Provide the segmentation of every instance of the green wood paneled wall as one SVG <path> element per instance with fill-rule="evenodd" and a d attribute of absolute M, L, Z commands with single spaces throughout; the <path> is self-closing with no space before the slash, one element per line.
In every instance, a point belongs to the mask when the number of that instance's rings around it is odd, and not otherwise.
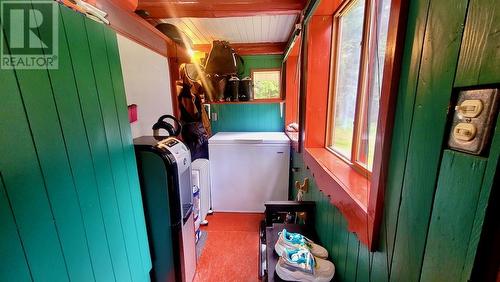
<path fill-rule="evenodd" d="M 244 70 L 242 78 L 246 76 L 251 76 L 251 69 L 263 69 L 276 68 L 280 69 L 281 68 L 283 56 L 281 55 L 247 55 L 242 57 L 245 63 L 244 66 Z"/>
<path fill-rule="evenodd" d="M 276 132 L 284 130 L 284 105 L 282 114 L 281 116 L 280 103 L 275 103 L 239 104 L 233 103 L 231 104 L 211 104 L 211 110 L 213 113 L 217 113 L 218 117 L 217 121 L 212 120 L 211 122 L 213 134 L 220 132 L 256 132 L 260 131 L 267 132 Z"/>
<path fill-rule="evenodd" d="M 238 131 L 245 132 L 262 131 L 266 132 L 271 131 L 284 131 L 284 105 L 282 109 L 279 103 L 245 104 L 212 104 L 211 111 L 218 114 L 218 121 L 211 121 L 212 129 L 214 134 L 218 132 L 233 132 Z M 282 55 L 253 55 L 251 56 L 242 56 L 245 62 L 243 76 L 251 76 L 251 69 L 281 68 L 282 59 Z"/>
<path fill-rule="evenodd" d="M 500 57 L 498 50 L 500 39 L 496 34 L 499 26 L 493 19 L 498 18 L 500 7 L 495 0 L 426 0 L 410 2 L 405 49 L 397 104 L 388 178 L 386 186 L 384 207 L 379 244 L 376 251 L 370 252 L 357 239 L 355 234 L 347 231 L 347 224 L 343 216 L 330 202 L 313 180 L 311 190 L 304 198 L 317 202 L 317 221 L 316 226 L 321 242 L 330 252 L 337 269 L 336 281 L 468 281 L 473 267 L 484 218 L 495 175 L 497 171 L 500 151 L 500 123 L 498 119 L 489 155 L 484 157 L 473 156 L 442 148 L 449 133 L 446 128 L 448 104 L 461 87 L 494 84 L 500 83 Z M 301 155 L 293 153 L 293 166 L 300 169 L 292 174 L 292 182 L 308 177 L 313 179 L 304 164 Z"/>
<path fill-rule="evenodd" d="M 55 70 L 0 70 L 2 109 L 0 113 L 0 127 L 2 134 L 0 141 L 0 252 L 0 281 L 148 281 L 151 264 L 135 158 L 127 112 L 123 82 L 115 32 L 64 7 L 59 7 L 59 68 Z M 43 30 L 36 30 L 42 40 L 47 36 Z M 2 38 L 6 47 L 10 38 Z"/>

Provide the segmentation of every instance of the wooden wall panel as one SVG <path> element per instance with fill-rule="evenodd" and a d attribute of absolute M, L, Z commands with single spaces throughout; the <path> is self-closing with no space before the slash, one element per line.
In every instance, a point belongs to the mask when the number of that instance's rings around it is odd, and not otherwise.
<path fill-rule="evenodd" d="M 348 254 L 349 238 L 350 232 L 348 232 L 347 222 L 340 211 L 338 213 L 338 228 L 340 231 L 338 235 L 337 240 L 338 245 L 336 250 L 337 254 L 336 269 L 337 278 L 341 281 L 349 281 L 346 276 L 346 270 L 347 266 Z"/>
<path fill-rule="evenodd" d="M 106 46 L 103 26 L 92 21 L 86 20 L 86 26 L 88 33 L 89 43 L 95 78 L 98 91 L 98 99 L 104 124 L 105 136 L 108 151 L 113 184 L 116 197 L 123 235 L 130 273 L 133 281 L 139 281 L 145 278 L 142 263 L 141 255 L 133 211 L 131 204 L 130 186 L 128 177 L 118 121 L 114 96 L 114 92 L 106 49 Z"/>
<path fill-rule="evenodd" d="M 329 220 L 326 225 L 325 228 L 330 234 L 330 240 L 326 243 L 326 247 L 329 253 L 329 257 L 333 257 L 335 253 L 335 245 L 336 241 L 335 236 L 339 233 L 339 229 L 336 224 L 338 212 L 335 206 L 334 206 L 330 204 L 328 206 L 328 211 L 330 215 Z"/>
<path fill-rule="evenodd" d="M 109 281 L 115 279 L 110 256 L 108 252 L 101 252 L 109 248 L 106 232 L 103 224 L 102 213 L 98 195 L 96 178 L 93 170 L 93 166 L 84 125 L 72 63 L 67 42 L 66 32 L 62 16 L 65 11 L 61 10 L 59 21 L 60 28 L 59 33 L 59 68 L 55 70 L 50 70 L 49 73 L 55 101 L 60 121 L 69 161 L 80 205 L 82 217 L 87 237 L 87 241 L 95 279 L 105 281 Z"/>
<path fill-rule="evenodd" d="M 337 209 L 328 203 L 324 195 L 316 184 L 310 172 L 301 161 L 301 155 L 294 152 L 292 157 L 293 166 L 298 168 L 298 172 L 292 172 L 292 181 L 301 181 L 305 177 L 310 177 L 310 192 L 305 194 L 304 199 L 317 202 L 317 217 L 316 228 L 322 244 L 326 247 L 336 267 L 336 281 L 388 281 L 390 270 L 379 270 L 374 269 L 380 267 L 385 268 L 388 264 L 369 264 L 376 253 L 382 257 L 388 258 L 388 253 L 379 251 L 370 253 L 366 247 L 358 241 L 356 236 L 348 231 L 345 220 Z M 437 204 L 451 207 L 442 209 L 443 214 L 433 216 L 455 217 L 455 220 L 459 220 L 460 224 L 453 224 L 459 231 L 448 234 L 451 230 L 447 224 L 452 224 L 450 219 L 435 225 L 447 229 L 442 237 L 447 237 L 460 235 L 467 237 L 469 233 L 475 215 L 472 211 L 477 201 L 471 198 L 468 193 L 461 191 L 454 196 L 471 201 L 464 201 L 464 205 L 451 201 L 447 191 L 442 194 L 445 199 L 438 196 Z M 445 240 L 441 238 L 433 241 L 439 245 L 427 248 L 440 258 L 434 258 L 442 264 L 450 262 L 443 257 L 451 253 L 443 251 L 442 245 L 455 244 L 460 245 L 462 252 L 467 250 L 467 242 L 463 240 Z M 485 169 L 485 158 L 480 158 L 480 165 L 475 167 L 480 171 L 475 170 L 468 175 L 474 175 L 476 183 L 482 180 L 483 173 L 480 172 Z M 459 229 L 464 225 L 457 213 L 462 213 L 468 216 L 468 228 Z M 470 157 L 464 157 L 460 166 L 470 168 Z M 455 268 L 449 266 L 450 272 L 462 274 L 462 267 Z M 449 172 L 457 169 L 456 162 L 448 162 Z M 467 258 L 462 253 L 462 256 L 451 255 L 450 259 L 454 258 L 463 262 Z M 447 189 L 455 191 L 461 177 L 455 185 L 446 185 Z M 420 281 L 441 281 L 444 279 L 437 279 L 432 277 Z M 467 279 L 452 279 L 451 281 L 467 281 Z M 482 188 L 475 184 L 476 193 Z M 500 143 L 500 134 L 495 140 Z M 290 195 L 297 193 L 294 188 Z M 385 224 L 381 228 L 385 234 Z M 331 239 L 328 239 L 328 234 L 331 234 Z M 467 261 L 463 264 L 467 268 Z M 453 152 L 450 154 L 462 154 Z"/>
<path fill-rule="evenodd" d="M 410 131 L 416 94 L 417 83 L 421 60 L 422 48 L 423 44 L 428 11 L 430 0 L 423 1 L 410 1 L 409 5 L 407 29 L 406 33 L 405 46 L 402 62 L 399 93 L 397 98 L 393 132 L 398 133 L 393 135 L 391 146 L 392 148 L 389 163 L 389 168 L 385 192 L 385 209 L 381 225 L 382 224 L 386 226 L 387 232 L 382 231 L 381 237 L 386 236 L 386 238 L 381 238 L 379 244 L 379 250 L 387 252 L 388 258 L 376 252 L 373 256 L 373 264 L 378 265 L 375 268 L 374 276 L 388 279 L 388 270 L 392 264 L 393 250 L 397 226 L 401 195 L 401 188 L 403 181 L 409 142 Z M 384 240 L 386 244 L 382 244 Z"/>
<path fill-rule="evenodd" d="M 32 279 L 42 281 L 63 281 L 68 279 L 65 262 L 52 212 L 52 208 L 48 198 L 43 177 L 40 168 L 23 104 L 14 71 L 0 69 L 0 83 L 2 87 L 2 106 L 4 110 L 0 110 L 0 127 L 2 132 L 7 132 L 0 139 L 0 167 L 7 196 L 12 207 L 12 211 L 24 249 Z M 4 46 L 8 46 L 4 38 L 2 38 Z M 40 238 L 43 238 L 43 244 L 40 244 Z M 2 257 L 2 262 L 9 257 Z M 19 272 L 19 277 L 26 276 Z"/>
<path fill-rule="evenodd" d="M 89 44 L 85 24 L 88 20 L 83 17 L 78 16 L 71 11 L 64 9 L 62 11 L 66 32 L 68 42 L 71 47 L 70 52 L 72 60 L 74 73 L 80 101 L 80 105 L 84 121 L 88 144 L 91 153 L 94 171 L 96 178 L 103 219 L 109 246 L 108 252 L 110 253 L 112 264 L 116 279 L 122 281 L 131 281 L 122 229 L 118 211 L 106 141 L 104 126 L 99 104 L 97 87 L 94 76 Z M 81 31 L 86 31 L 82 35 Z"/>
<path fill-rule="evenodd" d="M 12 211 L 12 208 L 9 202 L 3 182 L 2 176 L 0 174 L 0 226 L 2 226 L 2 232 L 0 232 L 0 257 L 7 257 L 10 259 L 3 260 L 0 266 L 0 281 L 30 281 L 32 280 L 25 254 L 20 237 Z"/>
<path fill-rule="evenodd" d="M 466 20 L 464 35 L 455 83 L 455 87 L 469 87 L 478 84 L 500 84 L 500 78 L 500 37 L 498 36 L 500 7 L 497 1 L 477 0 L 473 0 L 469 3 L 467 22 Z M 498 130 L 500 123 L 500 115 L 496 122 L 497 129 L 494 134 L 490 154 L 486 168 L 484 180 L 482 184 L 478 202 L 470 240 L 470 245 L 467 252 L 465 266 L 462 272 L 462 280 L 468 279 L 471 275 L 479 242 L 481 237 L 483 225 L 490 197 L 492 193 L 494 177 L 497 172 L 500 159 L 500 130 Z"/>
<path fill-rule="evenodd" d="M 48 72 L 44 70 L 37 71 L 16 69 L 15 71 L 24 106 L 30 127 L 32 137 L 36 150 L 39 163 L 43 176 L 47 193 L 52 210 L 64 256 L 69 279 L 75 281 L 88 281 L 94 279 L 92 267 L 87 244 L 87 240 L 80 211 L 80 206 L 66 150 L 57 108 L 54 102 L 53 90 Z M 40 31 L 39 37 L 44 38 L 45 32 Z"/>
<path fill-rule="evenodd" d="M 87 35 L 68 32 L 68 39 L 73 60 L 73 66 L 80 97 L 80 102 L 82 106 L 82 114 L 84 118 L 96 176 L 106 232 L 108 236 L 109 250 L 115 274 L 117 280 L 130 281 L 129 265 L 125 248 L 125 241 L 123 237 L 122 225 L 118 208 L 106 139 L 103 119 L 99 104 L 98 91 L 93 71 L 93 67 Z M 86 33 L 85 23 L 87 20 L 80 18 L 78 28 L 82 28 Z"/>
<path fill-rule="evenodd" d="M 283 116 L 280 116 L 280 103 L 237 104 L 212 104 L 211 113 L 217 113 L 218 117 L 217 121 L 212 120 L 211 122 L 213 135 L 218 132 L 231 131 L 251 132 L 254 131 L 275 131 L 279 132 L 284 130 L 284 109 L 283 112 Z"/>
<path fill-rule="evenodd" d="M 474 9 L 490 9 L 489 13 L 496 13 L 493 3 L 485 0 L 449 1 L 430 0 L 426 1 L 411 1 L 396 113 L 389 172 L 380 237 L 376 252 L 370 252 L 361 244 L 356 248 L 356 242 L 346 228 L 344 218 L 335 208 L 329 209 L 321 206 L 324 197 L 310 172 L 303 162 L 301 155 L 294 152 L 292 156 L 294 167 L 298 168 L 298 172 L 292 172 L 292 180 L 302 180 L 304 176 L 311 179 L 310 192 L 305 196 L 320 205 L 319 211 L 331 213 L 334 219 L 317 229 L 322 232 L 332 232 L 332 239 L 322 242 L 329 251 L 337 268 L 336 281 L 411 281 L 468 281 L 476 258 L 477 245 L 481 237 L 482 226 L 500 156 L 500 127 L 496 127 L 489 155 L 478 157 L 446 150 L 442 161 L 444 139 L 448 136 L 446 125 L 448 106 L 455 90 L 453 86 L 471 86 L 484 83 L 476 79 L 463 85 L 459 74 L 455 80 L 454 73 L 469 72 L 462 77 L 474 77 L 478 67 L 457 64 L 460 52 L 464 52 L 464 45 L 471 44 L 471 39 L 461 35 L 465 24 L 465 32 L 484 28 L 478 19 L 469 19 L 480 15 Z M 499 71 L 491 67 L 486 74 L 496 79 L 487 83 L 500 83 Z M 490 65 L 475 57 L 471 62 Z M 353 265 L 357 267 L 353 278 Z"/>
<path fill-rule="evenodd" d="M 320 240 L 323 241 L 326 239 L 327 233 L 325 229 L 324 231 L 324 221 L 326 214 L 324 209 L 325 205 L 325 201 L 321 195 L 312 195 L 312 198 L 316 198 L 319 200 L 316 204 L 316 211 L 317 215 L 315 220 L 315 226 Z M 313 193 L 318 193 L 319 191 L 314 190 Z"/>
<path fill-rule="evenodd" d="M 333 214 L 334 218 L 333 225 L 333 229 L 335 230 L 332 235 L 331 258 L 338 258 L 339 256 L 339 249 L 342 243 L 340 239 L 340 234 L 342 234 L 343 230 L 341 224 L 342 216 L 339 210 L 334 206 L 333 207 Z"/>
<path fill-rule="evenodd" d="M 229 131 L 284 131 L 285 105 L 281 106 L 280 103 L 237 103 L 225 104 L 212 104 L 211 112 L 218 114 L 218 121 L 211 120 L 213 134 L 218 132 Z M 281 68 L 282 55 L 252 55 L 250 56 L 242 56 L 244 60 L 244 67 L 242 77 L 251 76 L 251 69 L 258 69 Z"/>
<path fill-rule="evenodd" d="M 348 233 L 348 238 L 346 254 L 346 258 L 345 281 L 356 281 L 357 267 L 358 256 L 359 252 L 359 248 L 360 242 L 357 238 L 356 234 L 352 233 Z"/>
<path fill-rule="evenodd" d="M 432 1 L 429 10 L 418 81 L 414 112 L 409 142 L 409 147 L 403 184 L 401 205 L 398 217 L 398 224 L 390 277 L 392 281 L 415 281 L 419 279 L 427 232 L 437 176 L 447 117 L 447 110 L 451 94 L 462 35 L 462 31 L 468 4 L 466 0 L 458 1 Z"/>
<path fill-rule="evenodd" d="M 370 252 L 365 245 L 361 243 L 360 245 L 359 243 L 358 255 L 357 266 L 356 277 L 356 281 L 362 282 L 365 281 L 370 281 Z"/>
<path fill-rule="evenodd" d="M 105 28 L 105 33 L 106 45 L 111 47 L 107 49 L 112 80 L 117 113 L 121 136 L 121 140 L 123 145 L 125 156 L 125 160 L 129 178 L 130 190 L 134 212 L 134 217 L 138 234 L 141 253 L 144 268 L 147 272 L 152 268 L 149 252 L 149 247 L 141 193 L 136 162 L 131 130 L 128 118 L 127 104 L 118 48 L 116 36 L 111 30 Z"/>
<path fill-rule="evenodd" d="M 103 26 L 61 6 L 58 29 L 59 41 L 58 52 L 59 68 L 52 70 L 0 70 L 0 78 L 3 109 L 0 113 L 0 127 L 5 136 L 0 139 L 0 213 L 1 229 L 0 258 L 0 281 L 149 281 L 150 261 L 145 228 L 137 218 L 145 217 L 136 202 L 141 202 L 137 172 L 130 164 L 135 162 L 130 133 L 124 100 L 123 82 L 119 65 L 115 34 Z M 41 27 L 36 33 L 42 40 L 46 38 L 48 31 Z M 4 48 L 8 48 L 8 42 L 2 38 Z"/>
<path fill-rule="evenodd" d="M 435 200 L 428 234 L 421 277 L 421 281 L 460 281 L 465 262 L 468 247 L 475 214 L 476 207 L 487 162 L 487 158 L 479 157 L 472 157 L 466 154 L 445 149 L 441 166 L 439 179 L 437 184 Z M 443 254 L 446 254 L 447 259 L 443 259 Z"/>
<path fill-rule="evenodd" d="M 324 226 L 328 235 L 326 241 L 325 241 L 328 247 L 329 246 L 331 247 L 327 249 L 330 254 L 332 252 L 333 240 L 334 230 L 328 229 L 327 230 L 328 226 L 335 228 L 334 227 L 334 211 L 333 206 L 329 204 L 331 201 L 330 197 L 325 197 L 327 219 Z"/>
<path fill-rule="evenodd" d="M 500 38 L 497 31 L 500 30 L 500 6 L 497 0 L 477 0 L 471 2 L 469 9 L 468 14 L 461 51 L 455 86 L 468 86 L 482 84 L 490 84 L 498 82 L 498 75 L 500 72 Z"/>
<path fill-rule="evenodd" d="M 465 260 L 465 264 L 462 273 L 461 280 L 467 280 L 471 275 L 476 258 L 478 246 L 483 232 L 483 226 L 485 219 L 487 210 L 494 185 L 495 177 L 498 177 L 498 170 L 500 163 L 500 115 L 497 115 L 496 128 L 491 145 L 491 149 L 485 171 L 477 204 L 474 221 L 471 232 L 470 241 Z M 494 214 L 490 217 L 497 217 Z M 497 82 L 500 82 L 500 76 Z"/>
<path fill-rule="evenodd" d="M 330 202 L 330 198 L 326 196 L 324 198 L 325 205 L 326 221 L 323 227 L 325 230 L 327 235 L 325 240 L 327 247 L 326 247 L 330 255 L 332 253 L 332 249 L 331 246 L 332 246 L 334 230 L 328 229 L 327 229 L 329 226 L 334 228 L 333 220 L 334 220 L 333 206 L 329 204 Z"/>
<path fill-rule="evenodd" d="M 242 57 L 244 61 L 244 70 L 243 74 L 241 78 L 247 76 L 251 77 L 251 69 L 264 69 L 277 68 L 281 68 L 283 55 L 247 55 Z"/>

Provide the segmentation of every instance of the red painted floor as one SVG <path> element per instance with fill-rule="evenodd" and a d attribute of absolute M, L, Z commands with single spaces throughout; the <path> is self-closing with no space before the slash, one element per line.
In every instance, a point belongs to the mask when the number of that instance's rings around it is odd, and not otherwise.
<path fill-rule="evenodd" d="M 259 224 L 263 218 L 263 214 L 233 213 L 216 213 L 206 218 L 209 220 L 209 225 L 201 228 L 207 232 L 207 238 L 205 246 L 198 262 L 196 275 L 194 281 L 197 282 L 208 282 L 235 281 L 239 282 L 254 281 L 259 281 L 258 274 Z"/>

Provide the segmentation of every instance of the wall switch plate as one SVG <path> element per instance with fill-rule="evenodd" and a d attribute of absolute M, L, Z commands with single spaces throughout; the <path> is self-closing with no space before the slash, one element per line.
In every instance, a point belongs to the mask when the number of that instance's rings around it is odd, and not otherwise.
<path fill-rule="evenodd" d="M 498 88 L 492 88 L 490 89 L 484 89 L 464 90 L 459 92 L 458 98 L 453 117 L 453 121 L 449 137 L 448 144 L 450 148 L 456 150 L 476 155 L 483 153 L 489 142 L 491 131 L 494 125 L 498 111 L 498 106 L 500 99 L 500 92 Z"/>
<path fill-rule="evenodd" d="M 211 116 L 211 120 L 213 121 L 217 121 L 218 120 L 218 116 L 216 112 L 212 112 Z"/>

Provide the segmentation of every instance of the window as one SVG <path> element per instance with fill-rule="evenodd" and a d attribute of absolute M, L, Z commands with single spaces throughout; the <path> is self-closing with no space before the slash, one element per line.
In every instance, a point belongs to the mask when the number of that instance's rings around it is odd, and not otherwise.
<path fill-rule="evenodd" d="M 280 91 L 281 73 L 279 69 L 273 69 L 269 70 L 252 70 L 252 77 L 254 85 L 254 99 L 280 99 L 281 97 Z"/>
<path fill-rule="evenodd" d="M 304 45 L 308 55 L 304 56 L 303 71 L 307 84 L 301 96 L 307 103 L 307 107 L 301 108 L 300 122 L 304 124 L 303 131 L 303 163 L 309 168 L 318 186 L 322 186 L 322 194 L 330 196 L 331 201 L 346 219 L 350 231 L 355 232 L 360 241 L 374 251 L 377 245 L 384 207 L 384 194 L 391 148 L 394 108 L 400 80 L 401 61 L 403 52 L 407 18 L 407 1 L 385 0 L 345 0 L 333 2 L 340 4 L 331 5 L 331 1 L 326 1 L 318 7 L 320 14 L 312 16 L 303 29 L 307 41 Z"/>
<path fill-rule="evenodd" d="M 377 125 L 383 68 L 385 56 L 389 14 L 391 1 L 387 0 L 372 1 L 366 0 L 351 0 L 334 16 L 333 43 L 333 61 L 334 65 L 330 89 L 329 122 L 327 137 L 327 148 L 347 162 L 360 172 L 369 175 L 372 169 L 374 156 Z"/>

